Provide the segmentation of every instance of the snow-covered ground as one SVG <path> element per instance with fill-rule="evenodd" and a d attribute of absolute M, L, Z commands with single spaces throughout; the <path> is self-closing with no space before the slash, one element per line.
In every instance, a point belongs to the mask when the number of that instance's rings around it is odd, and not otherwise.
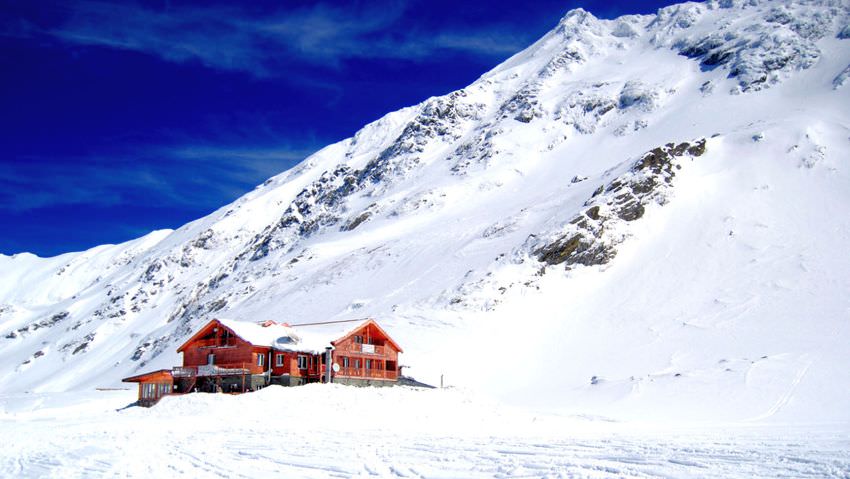
<path fill-rule="evenodd" d="M 780 425 L 686 424 L 664 426 L 606 421 L 601 418 L 551 415 L 507 408 L 464 390 L 396 388 L 379 389 L 318 385 L 295 388 L 270 387 L 256 393 L 239 396 L 200 394 L 166 398 L 153 408 L 125 407 L 135 399 L 135 391 L 93 391 L 85 393 L 50 393 L 7 396 L 0 399 L 0 427 L 4 441 L 0 453 L 0 474 L 7 477 L 282 477 L 291 478 L 364 477 L 482 478 L 501 477 L 719 477 L 762 478 L 850 477 L 850 436 L 845 429 L 821 425 Z"/>

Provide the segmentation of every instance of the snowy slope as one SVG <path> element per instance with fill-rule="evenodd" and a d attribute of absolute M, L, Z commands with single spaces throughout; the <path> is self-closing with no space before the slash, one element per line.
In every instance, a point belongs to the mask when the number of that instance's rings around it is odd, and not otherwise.
<path fill-rule="evenodd" d="M 118 385 L 123 376 L 180 363 L 175 349 L 193 330 L 213 317 L 296 322 L 375 317 L 406 350 L 402 360 L 420 380 L 462 384 L 522 405 L 632 419 L 803 422 L 850 422 L 850 257 L 844 248 L 850 238 L 850 85 L 850 1 L 720 1 L 674 5 L 651 15 L 603 21 L 582 10 L 570 11 L 549 34 L 466 88 L 387 115 L 346 140 L 327 147 L 219 211 L 174 231 L 157 231 L 132 242 L 44 259 L 27 254 L 0 257 L 0 392 L 63 391 Z"/>

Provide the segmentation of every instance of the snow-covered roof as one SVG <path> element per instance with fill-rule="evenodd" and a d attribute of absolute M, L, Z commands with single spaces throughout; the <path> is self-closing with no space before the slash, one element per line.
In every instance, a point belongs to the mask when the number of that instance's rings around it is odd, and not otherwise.
<path fill-rule="evenodd" d="M 301 337 L 302 341 L 299 345 L 304 347 L 312 351 L 323 351 L 326 347 L 331 346 L 331 342 L 340 339 L 344 337 L 354 330 L 363 326 L 368 320 L 361 319 L 348 321 L 323 324 L 307 324 L 297 325 L 298 333 Z"/>
<path fill-rule="evenodd" d="M 265 346 L 285 351 L 313 352 L 318 353 L 324 351 L 326 347 L 331 346 L 331 342 L 342 338 L 368 321 L 363 319 L 324 323 L 318 323 L 297 325 L 297 332 L 294 327 L 281 324 L 271 324 L 264 326 L 260 323 L 248 322 L 225 319 L 217 319 L 220 323 L 244 340 L 256 346 Z"/>
<path fill-rule="evenodd" d="M 247 322 L 224 319 L 217 319 L 221 324 L 229 329 L 235 334 L 244 340 L 256 346 L 264 346 L 282 349 L 286 346 L 291 346 L 299 342 L 301 338 L 299 336 L 293 328 L 282 324 L 271 324 L 267 326 L 252 322 Z"/>

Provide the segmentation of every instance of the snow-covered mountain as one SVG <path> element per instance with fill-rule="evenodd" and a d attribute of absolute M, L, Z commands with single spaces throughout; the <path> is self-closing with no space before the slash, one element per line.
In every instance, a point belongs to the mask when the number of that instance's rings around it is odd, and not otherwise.
<path fill-rule="evenodd" d="M 376 317 L 406 350 L 402 362 L 417 379 L 461 384 L 527 405 L 629 418 L 800 421 L 850 420 L 850 164 L 850 2 L 842 0 L 799 1 L 715 0 L 671 6 L 649 15 L 600 20 L 582 9 L 570 11 L 551 32 L 466 88 L 390 114 L 364 127 L 353 137 L 327 147 L 212 214 L 173 231 L 157 231 L 133 241 L 46 259 L 27 254 L 0 257 L 0 391 L 62 391 L 116 385 L 124 376 L 180 363 L 175 348 L 196 328 L 213 317 L 297 322 Z"/>

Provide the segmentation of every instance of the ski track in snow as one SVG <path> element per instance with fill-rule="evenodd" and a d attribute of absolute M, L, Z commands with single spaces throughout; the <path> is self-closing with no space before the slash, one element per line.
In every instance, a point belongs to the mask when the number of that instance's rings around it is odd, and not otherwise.
<path fill-rule="evenodd" d="M 11 434 L 13 445 L 4 449 L 1 470 L 14 477 L 154 476 L 181 474 L 196 477 L 256 477 L 257 473 L 278 474 L 282 477 L 423 477 L 427 478 L 516 477 L 768 477 L 850 477 L 850 438 L 797 442 L 780 439 L 754 440 L 739 438 L 588 437 L 582 438 L 564 436 L 543 438 L 469 437 L 410 434 L 380 430 L 366 430 L 355 433 L 334 430 L 276 431 L 261 427 L 218 428 L 213 417 L 207 427 L 193 427 L 190 434 L 176 421 L 173 425 L 136 423 L 116 425 L 107 423 L 67 424 L 60 429 L 51 424 L 41 424 L 25 432 Z M 43 443 L 45 437 L 55 438 Z"/>
<path fill-rule="evenodd" d="M 199 394 L 167 399 L 151 409 L 118 407 L 132 399 L 132 391 L 51 395 L 48 408 L 38 398 L 0 397 L 0 428 L 4 433 L 4 447 L 0 449 L 0 477 L 169 477 L 173 476 L 245 478 L 259 477 L 318 478 L 408 477 L 413 478 L 618 477 L 632 478 L 707 477 L 775 478 L 850 477 L 850 438 L 845 427 L 794 426 L 789 428 L 752 425 L 701 428 L 643 429 L 638 425 L 557 416 L 531 415 L 523 411 L 505 409 L 468 393 L 445 390 L 374 390 L 316 385 L 293 389 L 273 387 L 254 394 L 239 396 Z"/>

